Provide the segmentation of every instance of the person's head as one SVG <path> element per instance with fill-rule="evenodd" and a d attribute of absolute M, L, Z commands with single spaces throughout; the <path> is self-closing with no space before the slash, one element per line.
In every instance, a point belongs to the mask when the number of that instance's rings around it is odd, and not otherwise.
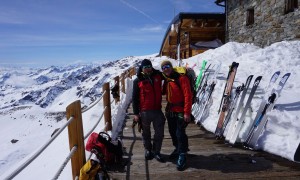
<path fill-rule="evenodd" d="M 166 60 L 164 60 L 161 64 L 161 68 L 164 74 L 168 76 L 170 76 L 171 72 L 172 74 L 173 68 L 172 63 L 170 61 Z"/>
<path fill-rule="evenodd" d="M 148 75 L 149 75 L 153 72 L 152 65 L 151 61 L 148 59 L 144 59 L 141 63 L 140 67 L 143 73 L 143 74 Z"/>

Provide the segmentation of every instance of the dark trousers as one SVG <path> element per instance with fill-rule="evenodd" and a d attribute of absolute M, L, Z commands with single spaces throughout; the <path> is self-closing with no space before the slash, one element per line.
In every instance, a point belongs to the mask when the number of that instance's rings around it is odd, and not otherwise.
<path fill-rule="evenodd" d="M 142 134 L 144 147 L 145 149 L 150 151 L 153 149 L 154 152 L 159 154 L 162 146 L 162 142 L 164 137 L 164 132 L 165 118 L 162 111 L 160 110 L 148 110 L 150 111 L 145 111 L 141 112 L 142 128 Z M 153 123 L 154 133 L 153 145 L 152 147 L 151 138 L 151 123 Z"/>
<path fill-rule="evenodd" d="M 183 113 L 170 112 L 166 112 L 166 116 L 168 123 L 169 132 L 172 139 L 172 142 L 179 154 L 182 153 L 186 153 L 188 150 L 188 138 L 186 134 L 186 127 L 187 125 L 183 117 L 184 116 Z"/>

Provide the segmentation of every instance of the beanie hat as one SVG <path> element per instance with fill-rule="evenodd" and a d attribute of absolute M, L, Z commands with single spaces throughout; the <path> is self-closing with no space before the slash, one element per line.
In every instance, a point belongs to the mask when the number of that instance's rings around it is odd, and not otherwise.
<path fill-rule="evenodd" d="M 151 65 L 149 66 L 152 66 L 152 64 L 150 60 L 148 59 L 144 59 L 141 63 L 140 67 L 141 66 L 142 67 Z"/>
<path fill-rule="evenodd" d="M 161 66 L 162 68 L 164 65 L 168 65 L 167 64 L 171 66 L 172 67 L 173 67 L 171 62 L 167 60 L 163 60 L 165 61 L 162 61 Z"/>

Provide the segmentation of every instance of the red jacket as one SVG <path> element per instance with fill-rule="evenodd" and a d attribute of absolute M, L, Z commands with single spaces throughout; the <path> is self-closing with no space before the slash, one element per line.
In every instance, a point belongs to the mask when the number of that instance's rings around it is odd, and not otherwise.
<path fill-rule="evenodd" d="M 133 89 L 132 100 L 133 110 L 134 114 L 139 114 L 141 110 L 142 111 L 149 110 L 161 110 L 162 106 L 161 104 L 162 100 L 162 76 L 160 72 L 156 70 L 152 69 L 154 70 L 153 74 L 149 77 L 146 77 L 141 74 L 138 74 L 138 78 L 134 80 L 133 85 Z"/>
<path fill-rule="evenodd" d="M 169 110 L 173 112 L 184 112 L 184 114 L 188 114 L 189 115 L 191 114 L 192 102 L 192 92 L 190 86 L 190 82 L 187 76 L 183 75 L 178 75 L 180 74 L 173 72 L 176 74 L 171 76 L 170 78 L 166 77 L 166 82 L 164 83 L 164 87 L 166 95 L 166 99 L 169 105 L 170 105 L 170 109 Z M 173 79 L 172 80 L 172 76 L 177 76 Z M 178 78 L 178 80 L 174 79 Z"/>

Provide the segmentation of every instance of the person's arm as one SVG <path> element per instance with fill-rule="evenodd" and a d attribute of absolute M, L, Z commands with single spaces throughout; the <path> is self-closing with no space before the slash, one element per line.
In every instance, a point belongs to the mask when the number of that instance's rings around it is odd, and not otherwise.
<path fill-rule="evenodd" d="M 181 86 L 184 97 L 184 117 L 185 121 L 189 122 L 190 120 L 191 111 L 192 107 L 192 91 L 190 85 L 190 83 L 188 77 L 184 76 L 183 75 L 180 79 Z"/>

